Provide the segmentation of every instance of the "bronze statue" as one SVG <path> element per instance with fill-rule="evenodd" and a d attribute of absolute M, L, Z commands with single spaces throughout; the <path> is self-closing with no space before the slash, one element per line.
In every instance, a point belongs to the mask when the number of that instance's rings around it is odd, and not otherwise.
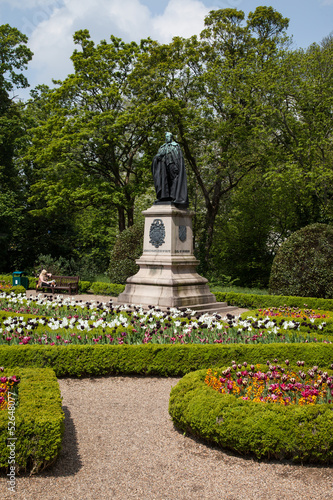
<path fill-rule="evenodd" d="M 166 132 L 165 137 L 166 141 L 159 149 L 157 154 L 154 158 L 152 164 L 152 171 L 157 199 L 156 203 L 169 203 L 171 202 L 184 208 L 188 208 L 187 180 L 183 156 L 179 144 L 173 140 L 172 133 Z"/>

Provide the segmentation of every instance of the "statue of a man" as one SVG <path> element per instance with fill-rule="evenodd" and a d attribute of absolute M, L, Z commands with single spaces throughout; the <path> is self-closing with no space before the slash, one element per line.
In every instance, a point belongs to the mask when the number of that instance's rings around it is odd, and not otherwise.
<path fill-rule="evenodd" d="M 166 131 L 165 138 L 165 143 L 159 149 L 157 154 L 154 158 L 152 164 L 152 172 L 157 198 L 155 203 L 172 202 L 185 208 L 188 206 L 187 180 L 183 156 L 179 144 L 173 140 L 172 133 Z"/>

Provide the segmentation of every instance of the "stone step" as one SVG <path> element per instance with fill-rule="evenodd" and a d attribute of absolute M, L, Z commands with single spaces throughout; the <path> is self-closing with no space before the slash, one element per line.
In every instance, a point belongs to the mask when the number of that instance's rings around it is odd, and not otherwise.
<path fill-rule="evenodd" d="M 189 309 L 201 314 L 212 314 L 216 313 L 225 318 L 226 314 L 239 315 L 247 309 L 241 309 L 236 306 L 230 306 L 225 302 L 211 302 L 213 303 L 199 304 L 188 306 L 188 310 Z M 113 303 L 114 307 L 124 305 L 123 301 L 116 300 L 120 298 L 113 298 Z M 171 308 L 164 306 L 154 306 L 162 311 L 166 311 Z M 141 306 L 144 311 L 148 311 L 150 308 L 144 305 L 138 304 L 137 307 Z M 135 304 L 125 304 L 131 309 L 135 307 Z M 186 311 L 187 307 L 180 307 L 180 311 Z"/>

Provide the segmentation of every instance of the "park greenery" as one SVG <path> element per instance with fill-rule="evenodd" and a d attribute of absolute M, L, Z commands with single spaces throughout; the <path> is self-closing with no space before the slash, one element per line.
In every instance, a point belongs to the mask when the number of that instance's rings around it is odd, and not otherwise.
<path fill-rule="evenodd" d="M 28 38 L 10 25 L 0 25 L 0 123 L 0 273 L 21 269 L 31 273 L 42 265 L 58 267 L 65 274 L 79 274 L 82 280 L 98 281 L 95 276 L 111 273 L 113 282 L 122 283 L 139 251 L 142 211 L 153 203 L 155 196 L 150 168 L 152 159 L 163 139 L 166 130 L 170 130 L 180 143 L 185 158 L 194 228 L 195 251 L 200 263 L 199 269 L 211 282 L 247 286 L 267 287 L 274 257 L 283 241 L 301 228 L 314 223 L 331 224 L 333 214 L 332 195 L 332 132 L 333 38 L 329 35 L 319 44 L 296 50 L 286 35 L 289 20 L 271 7 L 258 7 L 246 17 L 242 11 L 234 9 L 212 10 L 205 19 L 205 28 L 201 35 L 188 38 L 175 37 L 169 44 L 161 44 L 151 39 L 128 43 L 114 36 L 95 44 L 85 28 L 73 34 L 76 49 L 72 56 L 73 72 L 50 88 L 42 83 L 31 91 L 29 100 L 20 103 L 15 97 L 15 89 L 29 85 L 22 73 L 33 56 L 27 45 Z M 127 250 L 125 263 L 118 259 L 119 277 L 110 263 L 110 257 L 125 255 L 118 238 L 130 228 L 137 228 L 122 239 Z"/>

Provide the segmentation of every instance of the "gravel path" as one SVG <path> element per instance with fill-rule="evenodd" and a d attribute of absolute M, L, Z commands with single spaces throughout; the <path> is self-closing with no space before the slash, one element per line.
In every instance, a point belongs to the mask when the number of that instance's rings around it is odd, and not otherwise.
<path fill-rule="evenodd" d="M 0 476 L 0 498 L 22 500 L 205 500 L 284 500 L 333 500 L 333 476 L 331 467 L 305 467 L 283 463 L 260 462 L 226 453 L 184 436 L 175 430 L 168 414 L 168 401 L 171 388 L 179 379 L 172 378 L 109 377 L 85 379 L 59 379 L 66 419 L 62 453 L 56 463 L 38 476 L 17 478 L 16 493 L 8 493 L 5 476 Z"/>

